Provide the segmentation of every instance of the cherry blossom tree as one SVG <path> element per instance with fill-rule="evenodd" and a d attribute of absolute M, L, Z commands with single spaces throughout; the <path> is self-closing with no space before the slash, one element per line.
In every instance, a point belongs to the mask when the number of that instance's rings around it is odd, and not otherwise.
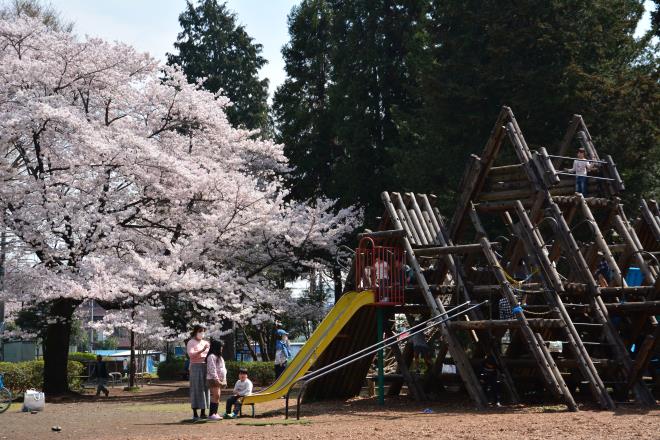
<path fill-rule="evenodd" d="M 277 175 L 288 167 L 280 145 L 253 138 L 253 133 L 231 127 L 224 112 L 231 104 L 227 98 L 204 91 L 199 84 L 189 84 L 178 67 L 167 67 L 126 45 L 90 38 L 84 39 L 46 27 L 37 20 L 22 17 L 0 21 L 0 228 L 6 228 L 31 255 L 29 262 L 6 278 L 3 295 L 8 299 L 49 307 L 44 342 L 45 377 L 44 386 L 46 393 L 66 393 L 66 363 L 72 316 L 79 303 L 90 298 L 113 310 L 107 321 L 140 329 L 141 323 L 129 323 L 130 311 L 144 304 L 158 309 L 174 302 L 191 304 L 197 316 L 214 325 L 226 319 L 254 323 L 272 319 L 272 311 L 280 306 L 276 275 L 303 263 L 320 248 L 332 253 L 343 235 L 355 229 L 359 216 L 351 209 L 333 213 L 333 201 L 316 200 L 308 205 L 285 203 L 286 191 Z"/>

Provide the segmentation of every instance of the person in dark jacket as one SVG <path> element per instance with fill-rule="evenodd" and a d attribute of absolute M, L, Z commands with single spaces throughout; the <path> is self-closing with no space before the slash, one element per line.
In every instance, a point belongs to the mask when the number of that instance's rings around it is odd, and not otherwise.
<path fill-rule="evenodd" d="M 96 363 L 94 364 L 94 368 L 92 373 L 92 377 L 96 379 L 97 386 L 96 395 L 98 397 L 102 391 L 108 398 L 109 392 L 106 386 L 105 386 L 109 377 L 106 364 L 101 355 L 98 355 L 96 359 Z"/>

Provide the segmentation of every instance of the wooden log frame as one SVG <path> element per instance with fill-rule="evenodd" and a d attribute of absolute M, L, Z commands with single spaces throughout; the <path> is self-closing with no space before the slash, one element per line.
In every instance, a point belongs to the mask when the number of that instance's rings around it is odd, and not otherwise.
<path fill-rule="evenodd" d="M 516 320 L 520 321 L 520 326 L 523 336 L 527 343 L 528 348 L 537 362 L 537 364 L 545 380 L 546 385 L 551 393 L 557 397 L 564 400 L 570 410 L 577 411 L 578 407 L 560 373 L 552 357 L 548 357 L 544 351 L 542 345 L 537 336 L 531 328 L 529 323 L 523 312 L 515 313 Z M 501 266 L 500 266 L 487 238 L 482 237 L 480 241 L 483 247 L 485 255 L 492 270 L 495 274 L 499 282 L 502 286 L 502 291 L 509 303 L 512 309 L 518 306 L 518 302 Z"/>
<path fill-rule="evenodd" d="M 643 220 L 647 226 L 650 230 L 656 242 L 660 244 L 660 217 L 652 212 L 647 201 L 642 198 L 640 208 L 640 212 Z"/>
<path fill-rule="evenodd" d="M 419 401 L 424 401 L 428 399 L 418 381 L 411 373 L 407 362 L 398 344 L 394 344 L 390 347 L 397 363 L 397 369 L 402 375 L 404 380 L 408 386 L 409 391 L 414 400 Z M 387 336 L 392 336 L 393 333 L 389 330 Z"/>
<path fill-rule="evenodd" d="M 479 243 L 474 244 L 452 245 L 444 246 L 422 247 L 414 248 L 418 257 L 425 256 L 439 256 L 449 254 L 460 254 L 481 253 L 482 249 Z M 490 242 L 491 246 L 499 246 L 499 242 Z"/>
<path fill-rule="evenodd" d="M 453 329 L 471 330 L 504 329 L 513 329 L 520 328 L 524 325 L 522 321 L 518 320 L 482 320 L 478 321 L 455 321 L 450 323 L 450 327 Z M 530 328 L 540 330 L 550 328 L 560 328 L 564 326 L 563 320 L 559 319 L 529 318 L 526 321 Z"/>
<path fill-rule="evenodd" d="M 572 118 L 568 128 L 561 142 L 559 147 L 559 151 L 558 155 L 562 156 L 566 156 L 571 142 L 573 139 L 577 130 L 583 122 L 581 115 L 575 114 L 572 117 Z M 557 168 L 561 168 L 564 159 L 558 159 Z"/>
<path fill-rule="evenodd" d="M 382 239 L 402 238 L 406 235 L 406 231 L 402 229 L 398 230 L 393 230 L 375 231 L 377 232 L 370 231 L 366 231 L 362 233 L 358 234 L 358 239 L 367 238 L 371 238 L 375 240 Z"/>
<path fill-rule="evenodd" d="M 515 119 L 513 113 L 509 107 L 503 106 L 495 123 L 488 140 L 480 157 L 472 155 L 463 177 L 459 186 L 462 190 L 457 206 L 449 226 L 449 238 L 456 242 L 464 226 L 466 216 L 470 201 L 476 199 L 475 195 L 479 193 L 484 185 L 486 176 L 500 150 L 502 144 L 506 133 L 505 124 Z"/>
<path fill-rule="evenodd" d="M 441 327 L 442 336 L 448 345 L 448 349 L 457 366 L 458 371 L 462 378 L 468 392 L 473 401 L 478 408 L 484 408 L 488 405 L 488 400 L 485 394 L 464 350 L 458 341 L 454 333 L 447 324 L 442 324 Z M 406 257 L 421 288 L 425 299 L 433 316 L 448 316 L 442 303 L 436 300 L 429 288 L 420 266 L 416 258 L 414 250 L 408 237 L 402 238 L 404 248 L 407 253 Z M 393 226 L 397 229 L 404 229 L 398 213 L 388 193 L 384 191 L 381 196 Z"/>
<path fill-rule="evenodd" d="M 619 372 L 624 382 L 629 382 L 632 364 L 629 354 L 618 333 L 611 321 L 598 287 L 574 238 L 558 206 L 552 202 L 552 198 L 548 194 L 550 213 L 557 223 L 557 234 L 563 245 L 571 265 L 580 276 L 583 282 L 588 285 L 590 296 L 591 315 L 598 323 L 603 325 L 603 334 L 613 350 L 614 354 L 621 365 Z M 655 406 L 655 399 L 643 382 L 638 380 L 634 382 L 632 389 L 637 401 L 643 405 Z M 525 212 L 520 205 L 519 211 Z"/>
<path fill-rule="evenodd" d="M 522 312 L 515 314 L 516 318 L 521 324 L 521 330 L 529 350 L 537 361 L 537 365 L 542 373 L 551 392 L 556 396 L 564 399 L 570 410 L 577 411 L 577 406 L 553 358 L 547 350 L 542 338 L 531 329 L 530 322 Z M 484 250 L 484 254 L 501 288 L 502 297 L 508 301 L 511 308 L 518 306 L 518 301 L 493 251 L 484 228 L 473 205 L 471 205 L 470 216 L 474 227 L 480 237 L 480 242 Z M 553 322 L 557 322 L 562 329 L 565 325 L 563 319 L 553 320 Z M 539 210 L 542 204 L 538 203 Z"/>
<path fill-rule="evenodd" d="M 449 241 L 442 219 L 438 211 L 433 209 L 427 197 L 422 194 L 416 197 L 410 193 L 406 193 L 405 198 L 410 206 L 410 212 L 419 218 L 423 218 L 428 220 L 426 228 L 421 228 L 420 234 L 427 234 L 427 241 L 434 243 L 437 248 L 452 248 L 460 250 Z M 472 331 L 470 335 L 475 343 L 481 346 L 483 350 L 490 353 L 498 364 L 502 366 L 501 371 L 505 388 L 512 402 L 517 403 L 519 399 L 513 380 L 505 365 L 501 361 L 501 354 L 496 345 Z M 457 292 L 463 296 L 462 301 L 471 301 L 471 295 L 468 288 L 463 281 L 464 277 L 460 265 L 456 264 L 455 257 L 450 253 L 440 253 L 441 259 L 444 263 L 444 270 L 451 272 L 455 288 L 454 292 Z M 474 320 L 483 320 L 482 312 L 475 309 L 469 313 L 468 318 Z M 392 193 L 395 204 L 403 209 L 405 203 L 398 193 Z M 446 276 L 444 271 L 441 277 Z M 420 249 L 414 252 L 419 253 Z"/>
<path fill-rule="evenodd" d="M 497 344 L 495 344 L 491 335 L 483 335 L 477 336 L 475 332 L 471 332 L 474 341 L 486 352 L 493 358 L 499 369 L 503 380 L 504 386 L 512 403 L 518 403 L 520 399 L 516 389 L 511 375 L 502 359 L 502 354 Z M 437 211 L 432 209 L 427 197 L 423 194 L 418 196 L 422 206 L 426 212 L 436 213 L 436 216 L 430 215 L 432 225 L 432 229 L 436 232 L 434 242 L 446 247 L 455 247 L 449 237 L 443 222 L 442 218 Z M 454 281 L 458 291 L 463 294 L 463 300 L 468 301 L 472 301 L 472 293 L 470 288 L 464 281 L 465 275 L 460 265 L 457 264 L 453 255 L 448 254 L 444 257 L 445 261 L 445 267 L 451 271 Z M 481 310 L 476 309 L 470 312 L 469 318 L 475 321 L 483 320 L 483 314 Z M 415 210 L 420 210 L 419 203 L 412 197 L 411 202 Z"/>
<path fill-rule="evenodd" d="M 614 303 L 605 303 L 605 306 L 610 313 L 622 315 L 651 312 L 649 313 L 660 313 L 660 301 L 641 301 L 639 302 L 628 302 L 622 303 L 618 302 Z M 568 311 L 586 314 L 590 313 L 590 305 L 578 303 L 564 303 L 565 307 Z M 525 308 L 534 311 L 543 311 L 550 310 L 552 306 L 539 304 L 532 305 L 526 305 Z"/>
<path fill-rule="evenodd" d="M 559 156 L 566 156 L 568 153 L 568 149 L 573 139 L 577 137 L 580 144 L 585 150 L 587 159 L 597 160 L 601 160 L 588 129 L 581 115 L 574 115 L 564 136 L 560 144 L 559 151 Z M 610 156 L 606 155 L 604 161 L 607 163 L 604 169 L 605 177 L 613 179 L 606 184 L 608 196 L 612 197 L 624 190 L 625 187 L 614 162 Z M 564 159 L 558 159 L 556 167 L 561 169 Z"/>
<path fill-rule="evenodd" d="M 609 394 L 584 345 L 583 341 L 561 299 L 561 295 L 565 293 L 562 280 L 548 256 L 545 250 L 545 245 L 540 234 L 534 233 L 534 228 L 522 205 L 518 204 L 516 211 L 520 221 L 519 225 L 514 225 L 512 220 L 507 213 L 508 224 L 513 228 L 515 234 L 521 239 L 524 244 L 532 266 L 540 269 L 539 275 L 544 285 L 544 291 L 547 295 L 548 304 L 555 308 L 565 323 L 565 335 L 583 376 L 588 382 L 592 393 L 596 401 L 605 409 L 613 409 L 615 405 Z"/>
<path fill-rule="evenodd" d="M 634 230 L 626 224 L 621 215 L 617 214 L 614 218 L 615 226 L 617 231 L 632 252 L 632 257 L 640 268 L 645 278 L 647 284 L 654 285 L 656 281 L 655 273 L 651 267 L 646 262 L 643 254 L 643 250 L 635 240 L 636 234 L 634 234 Z"/>
<path fill-rule="evenodd" d="M 595 237 L 595 242 L 603 256 L 607 262 L 612 272 L 614 282 L 619 286 L 624 286 L 624 280 L 620 269 L 616 262 L 604 237 L 589 207 L 585 201 L 584 197 L 580 194 L 578 197 L 578 202 L 577 204 L 580 208 L 582 213 L 586 220 L 590 222 Z"/>
<path fill-rule="evenodd" d="M 656 268 L 649 265 L 644 258 L 643 252 L 644 252 L 639 239 L 635 231 L 629 223 L 621 206 L 618 206 L 617 212 L 614 216 L 614 222 L 616 229 L 630 249 L 632 253 L 625 256 L 634 260 L 639 267 L 644 276 L 646 284 L 654 287 L 650 293 L 646 296 L 646 300 L 653 300 L 660 289 L 660 279 L 657 272 L 660 268 Z M 653 326 L 657 325 L 656 319 L 650 312 L 640 316 L 633 322 L 627 337 L 632 341 L 636 340 L 648 322 Z"/>
<path fill-rule="evenodd" d="M 510 254 L 507 269 L 509 273 L 516 273 L 519 267 L 519 263 L 525 251 L 524 243 L 520 240 L 518 240 L 515 245 L 511 255 Z M 545 202 L 545 197 L 541 194 L 536 194 L 536 199 L 531 209 L 530 214 L 535 224 L 541 220 L 543 213 L 542 209 Z"/>

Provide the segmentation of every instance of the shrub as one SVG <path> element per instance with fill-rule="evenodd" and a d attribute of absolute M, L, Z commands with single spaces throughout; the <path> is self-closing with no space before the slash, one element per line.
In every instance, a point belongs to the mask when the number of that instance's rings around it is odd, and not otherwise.
<path fill-rule="evenodd" d="M 0 371 L 4 376 L 4 382 L 6 387 L 15 394 L 19 394 L 28 389 L 37 389 L 39 390 L 43 388 L 43 380 L 44 362 L 40 360 L 14 363 L 6 362 L 0 362 Z M 77 376 L 83 375 L 84 367 L 80 362 L 68 360 L 68 375 L 69 387 L 73 390 L 79 389 L 81 385 L 81 380 Z"/>
<path fill-rule="evenodd" d="M 249 378 L 255 385 L 262 386 L 268 385 L 274 381 L 275 377 L 273 363 L 271 362 L 248 362 L 226 361 L 227 375 L 227 382 L 229 387 L 232 387 L 238 379 L 238 370 L 242 367 L 247 369 Z M 162 380 L 181 380 L 185 372 L 184 370 L 185 358 L 175 358 L 158 364 L 158 378 Z"/>
<path fill-rule="evenodd" d="M 226 361 L 226 367 L 228 371 L 227 376 L 227 382 L 229 387 L 232 387 L 238 379 L 238 371 L 241 367 L 248 369 L 248 376 L 255 385 L 262 386 L 269 385 L 275 380 L 274 365 L 272 362 L 248 362 Z"/>
<path fill-rule="evenodd" d="M 83 363 L 95 362 L 97 356 L 93 353 L 75 352 L 69 354 L 68 359 L 70 361 L 75 361 Z"/>
<path fill-rule="evenodd" d="M 182 358 L 173 358 L 163 362 L 159 363 L 157 369 L 157 374 L 159 379 L 164 380 L 180 380 L 184 374 L 184 370 L 185 360 Z"/>

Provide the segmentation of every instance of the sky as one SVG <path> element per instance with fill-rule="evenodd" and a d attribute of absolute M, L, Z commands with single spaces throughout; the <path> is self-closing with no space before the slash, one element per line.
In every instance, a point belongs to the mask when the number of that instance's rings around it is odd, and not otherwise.
<path fill-rule="evenodd" d="M 53 7 L 60 12 L 64 20 L 74 22 L 74 33 L 98 37 L 113 41 L 117 40 L 130 44 L 140 50 L 148 52 L 161 61 L 165 61 L 165 54 L 174 51 L 173 44 L 180 29 L 177 16 L 185 9 L 186 0 L 49 0 Z M 271 94 L 285 80 L 284 65 L 280 50 L 288 40 L 287 16 L 298 0 L 227 0 L 228 8 L 236 13 L 240 24 L 244 25 L 248 33 L 255 41 L 263 45 L 262 56 L 269 61 L 261 70 L 259 76 L 269 78 Z"/>
<path fill-rule="evenodd" d="M 186 0 L 50 0 L 51 4 L 60 12 L 65 20 L 74 22 L 74 31 L 79 34 L 100 37 L 109 40 L 118 40 L 132 45 L 139 50 L 148 52 L 159 60 L 164 61 L 166 52 L 173 52 L 173 44 L 180 29 L 177 16 L 184 10 Z M 280 52 L 282 47 L 288 40 L 287 16 L 298 0 L 227 0 L 228 7 L 237 14 L 239 23 L 244 25 L 248 34 L 252 36 L 256 42 L 264 45 L 262 54 L 269 62 L 260 72 L 260 77 L 270 79 L 270 95 L 285 80 L 284 63 Z M 638 28 L 637 34 L 640 35 L 650 27 L 650 16 L 648 12 L 652 7 L 652 1 L 646 1 L 646 12 Z"/>

